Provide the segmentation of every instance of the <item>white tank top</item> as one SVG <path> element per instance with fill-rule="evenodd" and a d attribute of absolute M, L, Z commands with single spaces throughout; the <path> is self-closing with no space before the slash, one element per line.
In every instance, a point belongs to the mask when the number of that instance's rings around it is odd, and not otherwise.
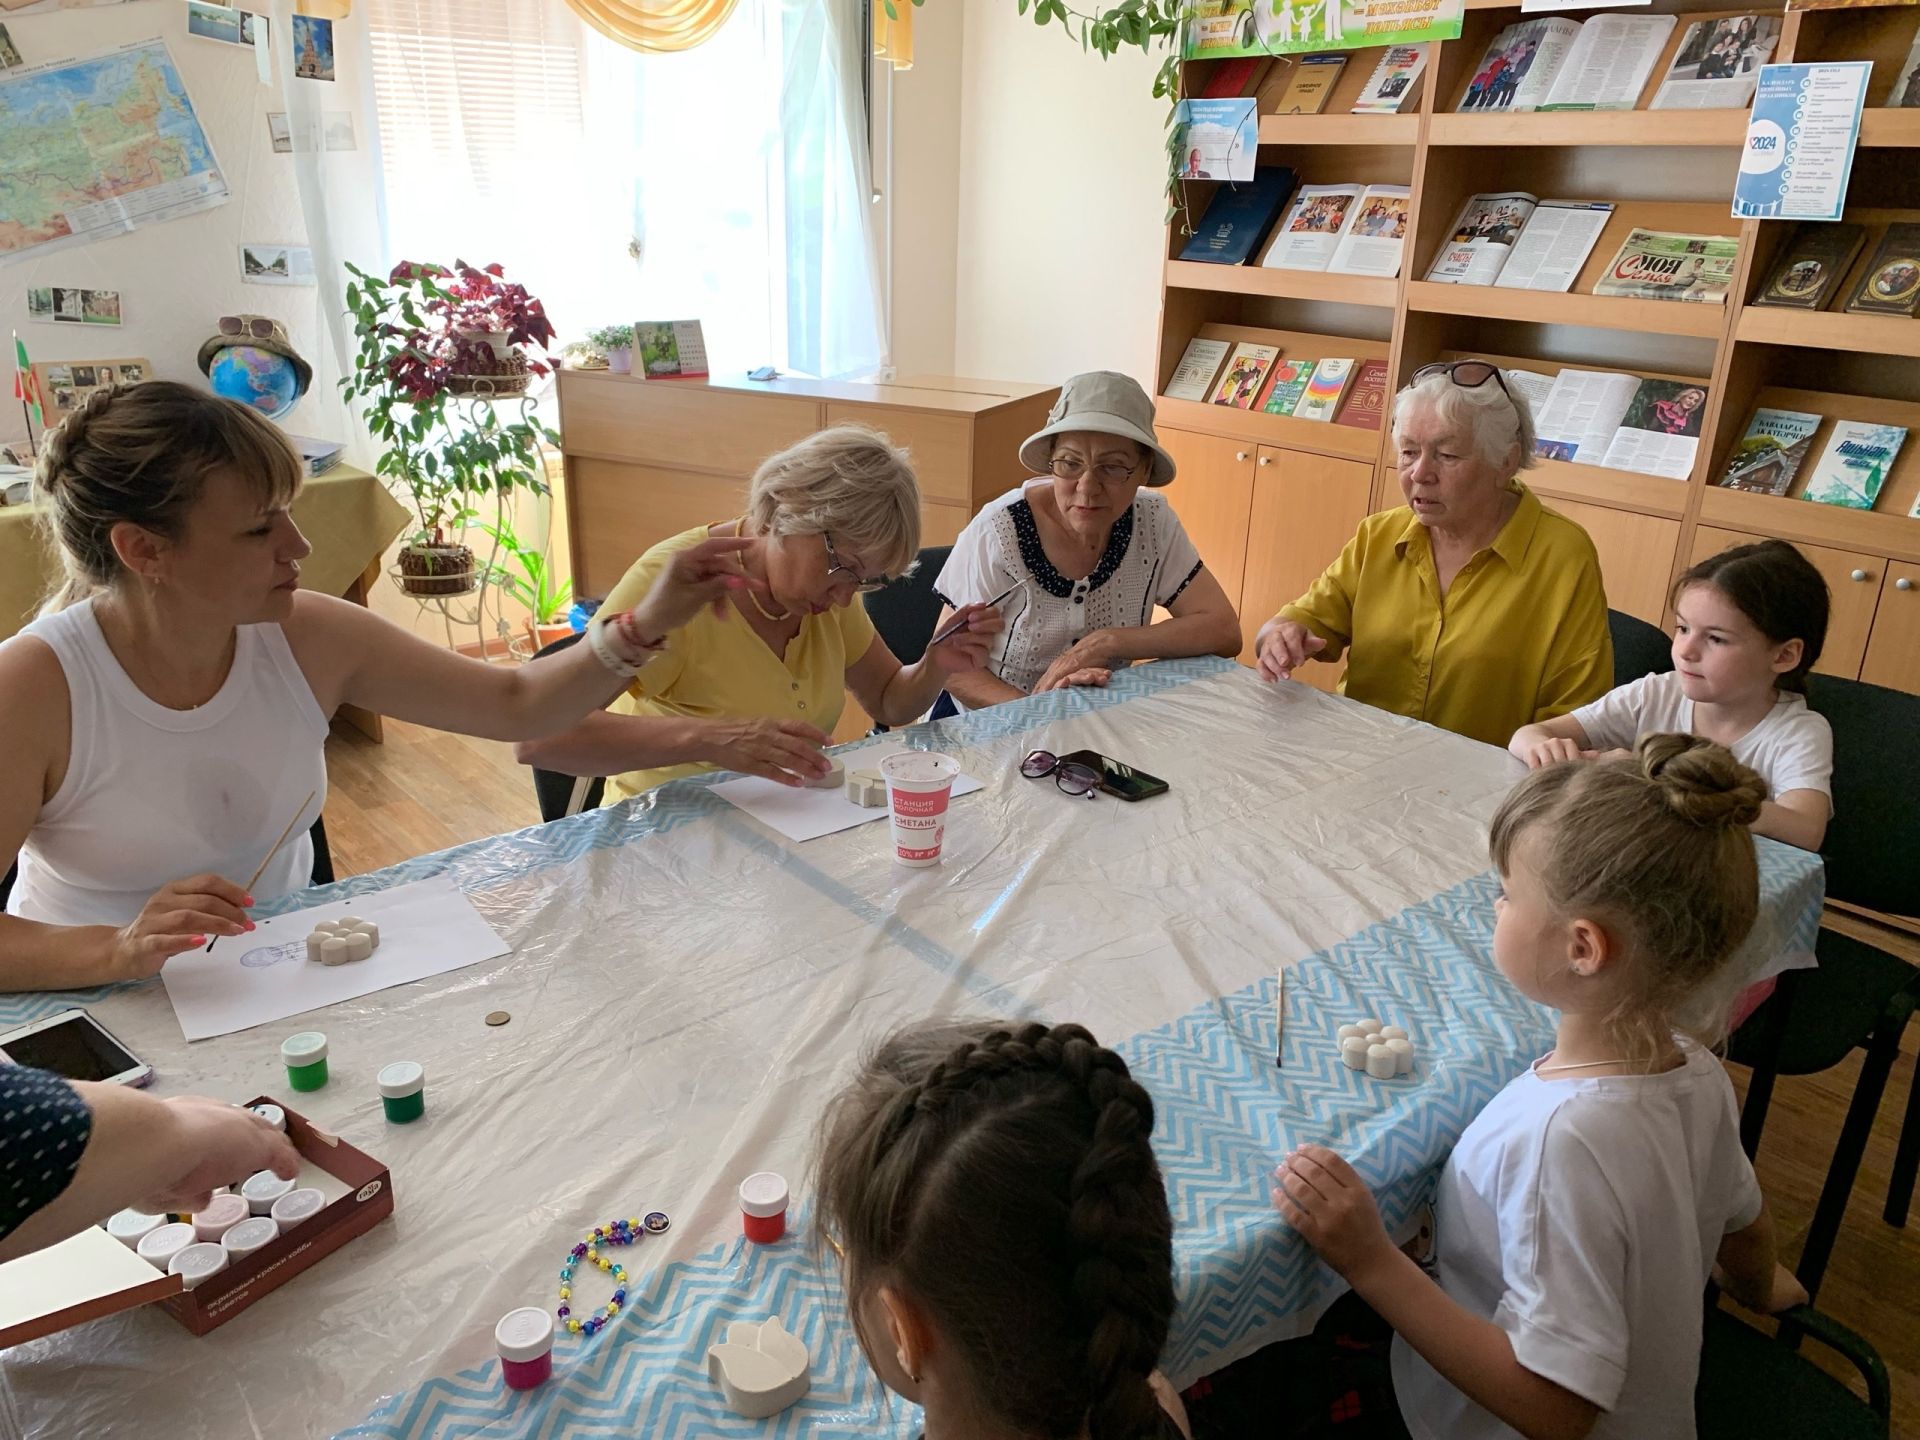
<path fill-rule="evenodd" d="M 63 783 L 40 812 L 18 856 L 19 875 L 6 907 L 10 914 L 52 924 L 127 924 L 165 883 L 211 871 L 241 885 L 259 866 L 309 790 L 318 792 L 301 814 L 300 825 L 253 886 L 257 902 L 310 884 L 314 850 L 307 832 L 327 795 L 324 746 L 329 726 L 278 624 L 240 626 L 230 674 L 212 700 L 188 712 L 164 708 L 142 693 L 114 658 L 88 599 L 24 627 L 53 650 L 65 674 L 71 709 L 70 755 Z"/>

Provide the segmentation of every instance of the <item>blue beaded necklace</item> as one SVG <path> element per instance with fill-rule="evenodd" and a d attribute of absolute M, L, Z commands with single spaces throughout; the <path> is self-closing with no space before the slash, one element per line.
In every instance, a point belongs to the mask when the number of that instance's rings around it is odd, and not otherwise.
<path fill-rule="evenodd" d="M 665 1233 L 670 1227 L 670 1218 L 663 1212 L 651 1212 L 643 1218 L 619 1219 L 607 1225 L 594 1227 L 587 1239 L 574 1245 L 559 1272 L 559 1305 L 555 1316 L 570 1333 L 592 1336 L 612 1321 L 626 1302 L 628 1275 L 624 1267 L 600 1254 L 600 1246 L 628 1246 L 647 1235 Z M 575 1269 L 583 1257 L 611 1276 L 616 1286 L 612 1297 L 602 1310 L 583 1321 L 572 1315 L 570 1303 Z"/>

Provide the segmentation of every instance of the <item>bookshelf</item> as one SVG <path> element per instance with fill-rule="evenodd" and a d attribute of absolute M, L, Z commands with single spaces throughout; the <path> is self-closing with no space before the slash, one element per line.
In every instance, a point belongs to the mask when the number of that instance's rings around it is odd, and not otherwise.
<path fill-rule="evenodd" d="M 1193 337 L 1278 343 L 1286 356 L 1386 357 L 1394 389 L 1430 360 L 1473 355 L 1536 370 L 1587 368 L 1690 381 L 1709 387 L 1697 459 L 1685 480 L 1544 459 L 1524 477 L 1549 505 L 1585 525 L 1599 550 L 1612 605 L 1655 623 L 1666 623 L 1670 582 L 1694 560 L 1733 544 L 1774 536 L 1797 543 L 1830 579 L 1835 623 L 1820 670 L 1920 693 L 1920 519 L 1907 515 L 1920 497 L 1920 338 L 1920 320 L 1752 305 L 1792 224 L 1733 220 L 1730 211 L 1747 110 L 1648 110 L 1691 21 L 1758 13 L 1782 18 L 1773 61 L 1865 59 L 1875 62 L 1845 219 L 1867 227 L 1867 241 L 1840 289 L 1842 303 L 1890 223 L 1920 221 L 1920 109 L 1883 109 L 1920 21 L 1920 6 L 1899 3 L 1802 12 L 1763 4 L 1700 10 L 1698 0 L 1659 0 L 1630 14 L 1672 13 L 1677 23 L 1633 111 L 1461 114 L 1455 110 L 1491 37 L 1523 17 L 1517 0 L 1468 0 L 1461 38 L 1430 44 L 1417 107 L 1393 116 L 1347 114 L 1380 52 L 1354 51 L 1321 115 L 1271 114 L 1293 62 L 1278 59 L 1259 88 L 1261 164 L 1291 166 L 1304 184 L 1397 183 L 1411 187 L 1406 257 L 1397 279 L 1181 262 L 1179 225 L 1168 227 L 1157 371 L 1163 388 Z M 1257 627 L 1334 559 L 1364 514 L 1401 503 L 1387 433 L 1160 398 L 1159 430 L 1183 471 L 1169 497 L 1241 611 L 1248 650 Z M 1467 195 L 1508 189 L 1617 206 L 1569 293 L 1435 283 L 1423 279 Z M 1912 431 L 1871 512 L 1801 500 L 1811 462 L 1781 498 L 1712 485 L 1758 406 L 1813 411 L 1831 419 L 1812 439 L 1817 458 L 1834 419 L 1876 420 Z M 1738 237 L 1740 257 L 1726 305 L 1596 297 L 1590 289 L 1632 226 Z M 1190 183 L 1184 201 L 1196 225 L 1215 186 Z M 1213 60 L 1186 65 L 1187 92 L 1197 93 Z M 1313 682 L 1331 686 L 1338 672 L 1311 666 Z"/>

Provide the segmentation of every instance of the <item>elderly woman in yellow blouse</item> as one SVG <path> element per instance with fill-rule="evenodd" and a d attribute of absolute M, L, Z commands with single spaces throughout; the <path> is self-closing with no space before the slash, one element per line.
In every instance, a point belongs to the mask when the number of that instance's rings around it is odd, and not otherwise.
<path fill-rule="evenodd" d="M 1399 479 L 1406 506 L 1367 517 L 1341 555 L 1304 594 L 1261 627 L 1257 641 L 1259 671 L 1268 680 L 1288 678 L 1304 661 L 1348 658 L 1343 694 L 1493 744 L 1504 745 L 1518 727 L 1566 713 L 1601 696 L 1612 684 L 1612 655 L 1603 587 L 1594 546 L 1581 526 L 1545 508 L 1516 475 L 1533 461 L 1534 424 L 1527 399 L 1509 389 L 1497 366 L 1478 360 L 1425 366 L 1396 397 L 1392 421 Z"/>
<path fill-rule="evenodd" d="M 916 479 L 906 454 L 872 431 L 846 425 L 821 432 L 766 460 L 750 481 L 744 516 L 664 539 L 639 559 L 608 596 L 604 608 L 615 614 L 649 591 L 677 553 L 715 537 L 746 537 L 754 543 L 739 553 L 741 568 L 752 582 L 667 636 L 665 650 L 646 662 L 610 706 L 558 735 L 516 746 L 521 762 L 576 775 L 607 775 L 606 803 L 637 795 L 665 781 L 718 767 L 798 785 L 827 771 L 825 747 L 850 689 L 870 716 L 884 724 L 905 724 L 927 711 L 952 675 L 978 668 L 1000 624 L 996 613 L 982 604 L 966 607 L 959 632 L 905 667 L 877 634 L 859 597 L 907 570 L 918 552 L 920 503 Z"/>

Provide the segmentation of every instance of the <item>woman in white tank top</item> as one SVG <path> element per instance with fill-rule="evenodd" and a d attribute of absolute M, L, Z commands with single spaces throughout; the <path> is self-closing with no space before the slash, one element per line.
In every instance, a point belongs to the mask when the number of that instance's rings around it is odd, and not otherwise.
<path fill-rule="evenodd" d="M 595 620 L 586 643 L 522 668 L 495 667 L 426 643 L 355 604 L 296 589 L 300 562 L 311 550 L 287 509 L 301 484 L 302 464 L 282 434 L 249 408 L 168 381 L 97 393 L 45 440 L 35 486 L 70 579 L 48 612 L 0 648 L 0 872 L 17 857 L 19 876 L 0 921 L 0 990 L 70 988 L 154 975 L 168 957 L 251 928 L 246 907 L 306 885 L 313 857 L 304 835 L 325 799 L 324 737 L 333 711 L 349 703 L 419 724 L 506 741 L 562 731 L 606 703 L 673 629 L 744 582 L 730 556 L 747 541 L 718 539 L 686 551 L 635 611 Z M 247 895 L 240 890 L 310 791 L 290 840 Z"/>

